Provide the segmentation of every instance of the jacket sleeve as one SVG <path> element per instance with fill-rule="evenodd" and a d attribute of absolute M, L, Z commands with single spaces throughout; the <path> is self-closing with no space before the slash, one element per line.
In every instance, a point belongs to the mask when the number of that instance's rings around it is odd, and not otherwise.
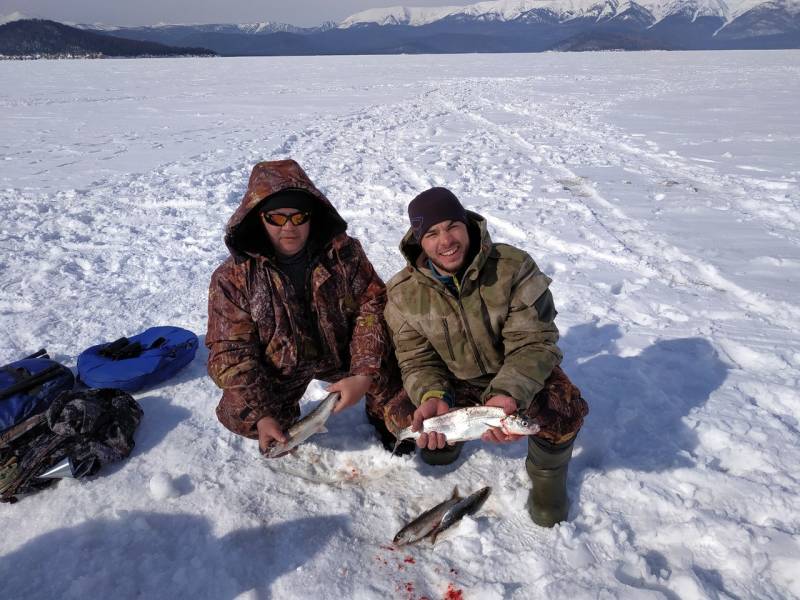
<path fill-rule="evenodd" d="M 269 408 L 269 381 L 263 361 L 260 356 L 260 342 L 256 325 L 250 313 L 249 298 L 246 281 L 246 270 L 229 260 L 216 270 L 211 279 L 208 303 L 208 328 L 205 343 L 209 350 L 208 373 L 219 388 L 223 389 L 223 395 L 217 408 L 217 416 L 226 427 L 238 434 L 257 439 L 256 422 L 265 416 L 271 416 Z"/>
<path fill-rule="evenodd" d="M 385 311 L 386 321 L 390 331 L 401 373 L 404 387 L 413 404 L 417 406 L 432 396 L 440 397 L 453 395 L 449 372 L 445 364 L 426 337 L 413 327 L 411 320 L 390 300 Z"/>
<path fill-rule="evenodd" d="M 551 280 L 541 272 L 530 257 L 526 257 L 516 274 L 512 286 L 508 316 L 502 330 L 502 335 L 505 352 L 504 363 L 482 395 L 484 401 L 495 395 L 509 395 L 516 400 L 520 409 L 527 409 L 534 397 L 544 386 L 544 382 L 562 359 L 562 354 L 556 344 L 560 335 L 554 321 L 556 313 L 548 286 Z"/>
<path fill-rule="evenodd" d="M 357 312 L 350 342 L 350 375 L 365 375 L 375 377 L 380 371 L 383 358 L 387 356 L 390 350 L 390 343 L 383 316 L 386 300 L 386 286 L 377 274 L 358 241 L 352 239 L 356 264 L 355 275 L 351 287 L 357 308 Z"/>

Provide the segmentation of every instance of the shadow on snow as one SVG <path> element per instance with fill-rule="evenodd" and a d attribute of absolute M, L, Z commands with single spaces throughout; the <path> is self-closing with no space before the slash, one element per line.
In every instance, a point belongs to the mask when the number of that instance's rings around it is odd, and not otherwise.
<path fill-rule="evenodd" d="M 344 516 L 312 517 L 235 531 L 218 539 L 213 533 L 210 521 L 203 517 L 185 514 L 166 514 L 131 511 L 114 518 L 93 519 L 76 526 L 59 529 L 34 539 L 0 560 L 0 579 L 3 583 L 3 597 L 32 599 L 104 597 L 129 598 L 233 598 L 252 589 L 258 598 L 269 598 L 271 584 L 282 575 L 306 563 L 327 546 L 330 539 L 347 526 Z"/>
<path fill-rule="evenodd" d="M 707 402 L 711 394 L 722 385 L 727 375 L 727 368 L 708 341 L 701 338 L 686 338 L 658 341 L 635 356 L 621 357 L 616 343 L 623 335 L 618 325 L 598 326 L 595 321 L 570 328 L 559 344 L 565 356 L 562 366 L 589 404 L 590 412 L 576 441 L 576 450 L 570 466 L 570 487 L 575 486 L 585 470 L 630 469 L 643 472 L 658 472 L 694 465 L 693 454 L 698 444 L 697 434 L 685 423 L 685 417 Z M 523 443 L 501 445 L 472 442 L 467 444 L 461 458 L 454 464 L 459 465 L 480 449 L 502 457 L 524 460 L 527 454 L 527 445 Z"/>
<path fill-rule="evenodd" d="M 646 472 L 657 472 L 679 467 L 693 467 L 692 455 L 698 444 L 697 436 L 684 420 L 692 411 L 706 403 L 712 393 L 721 386 L 727 375 L 727 368 L 708 341 L 701 338 L 686 338 L 658 341 L 635 356 L 623 357 L 618 355 L 616 342 L 622 335 L 618 326 L 587 323 L 570 329 L 560 343 L 565 355 L 564 369 L 581 389 L 590 406 L 590 412 L 576 443 L 582 450 L 573 462 L 575 469 L 598 468 L 605 470 L 623 468 Z"/>

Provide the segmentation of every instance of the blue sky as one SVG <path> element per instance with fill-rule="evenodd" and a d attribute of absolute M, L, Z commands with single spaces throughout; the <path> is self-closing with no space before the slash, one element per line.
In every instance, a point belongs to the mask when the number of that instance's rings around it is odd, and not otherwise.
<path fill-rule="evenodd" d="M 408 2 L 385 0 L 257 0 L 138 0 L 132 3 L 116 0 L 0 0 L 0 16 L 18 12 L 30 16 L 77 23 L 101 23 L 119 25 L 148 25 L 160 22 L 179 23 L 240 23 L 260 21 L 282 22 L 302 26 L 313 26 L 329 20 L 338 21 L 354 13 L 371 8 L 400 5 L 413 6 L 450 6 L 471 4 L 477 0 L 412 0 Z"/>

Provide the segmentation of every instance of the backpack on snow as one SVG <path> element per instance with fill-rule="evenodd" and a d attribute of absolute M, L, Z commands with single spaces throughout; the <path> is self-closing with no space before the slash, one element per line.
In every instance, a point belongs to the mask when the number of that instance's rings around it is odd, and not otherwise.
<path fill-rule="evenodd" d="M 49 358 L 45 350 L 41 350 L 29 357 L 0 367 L 0 432 L 4 431 L 33 415 L 46 410 L 55 397 L 62 391 L 71 390 L 74 385 L 74 377 L 70 369 Z"/>
<path fill-rule="evenodd" d="M 144 387 L 154 385 L 171 377 L 194 359 L 198 346 L 198 338 L 193 332 L 177 327 L 164 326 L 150 328 L 139 334 L 129 337 L 124 337 L 112 342 L 93 346 L 82 352 L 77 359 L 78 378 L 87 386 L 93 388 L 116 388 L 129 392 L 134 392 Z"/>

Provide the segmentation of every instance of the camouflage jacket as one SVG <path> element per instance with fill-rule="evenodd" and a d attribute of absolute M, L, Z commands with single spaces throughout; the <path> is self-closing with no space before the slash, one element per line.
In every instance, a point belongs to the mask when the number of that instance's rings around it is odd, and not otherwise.
<path fill-rule="evenodd" d="M 302 189 L 316 197 L 323 208 L 315 213 L 308 245 L 312 257 L 308 297 L 319 344 L 320 370 L 341 371 L 354 375 L 377 376 L 382 358 L 389 353 L 389 341 L 382 315 L 385 304 L 385 286 L 366 257 L 359 242 L 345 234 L 346 224 L 324 195 L 317 189 L 295 161 L 285 160 L 258 163 L 253 169 L 245 197 L 227 224 L 225 240 L 231 255 L 213 274 L 210 284 L 208 304 L 209 321 L 205 343 L 209 350 L 208 373 L 223 392 L 225 403 L 247 409 L 242 433 L 251 432 L 259 418 L 270 416 L 281 421 L 286 409 L 270 390 L 275 381 L 288 379 L 303 359 L 301 333 L 298 329 L 297 316 L 302 307 L 298 307 L 288 278 L 276 267 L 273 250 L 255 209 L 267 196 L 285 189 Z"/>
<path fill-rule="evenodd" d="M 15 502 L 17 494 L 25 494 L 51 485 L 55 480 L 36 478 L 41 473 L 67 457 L 72 461 L 74 477 L 93 475 L 103 466 L 126 458 L 134 448 L 134 435 L 143 415 L 142 407 L 127 393 L 119 389 L 103 388 L 61 392 L 46 411 L 33 416 L 0 434 L 0 502 Z"/>
<path fill-rule="evenodd" d="M 399 246 L 409 265 L 387 282 L 388 300 L 385 316 L 393 338 L 405 388 L 414 404 L 418 405 L 431 394 L 440 390 L 453 395 L 451 379 L 462 380 L 483 389 L 482 402 L 495 395 L 509 395 L 516 400 L 520 409 L 527 409 L 563 356 L 557 346 L 558 331 L 553 321 L 555 313 L 548 287 L 551 280 L 542 273 L 528 254 L 507 244 L 492 244 L 483 217 L 469 211 L 471 247 L 479 243 L 479 250 L 463 275 L 458 294 L 453 294 L 429 269 L 421 248 L 409 231 Z"/>

